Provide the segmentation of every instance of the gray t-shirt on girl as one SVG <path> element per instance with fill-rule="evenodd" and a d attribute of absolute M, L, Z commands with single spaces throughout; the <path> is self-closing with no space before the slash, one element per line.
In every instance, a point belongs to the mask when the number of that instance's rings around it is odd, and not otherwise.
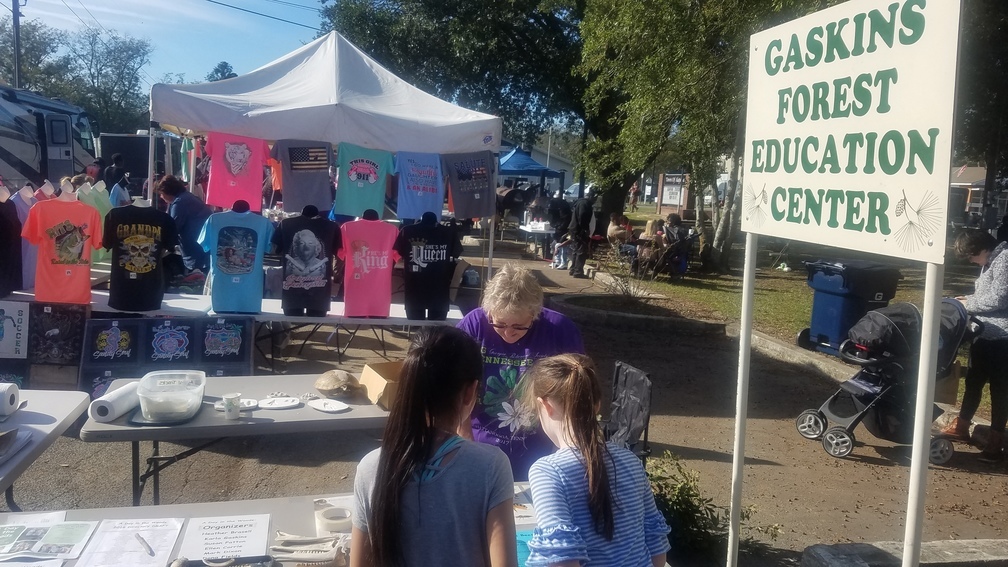
<path fill-rule="evenodd" d="M 487 554 L 486 519 L 491 509 L 513 497 L 513 477 L 508 459 L 500 449 L 492 446 L 464 440 L 454 456 L 435 477 L 419 486 L 415 481 L 407 484 L 401 497 L 400 534 L 406 567 L 438 566 L 478 567 L 490 565 Z M 353 525 L 367 533 L 371 496 L 376 480 L 380 449 L 376 449 L 364 457 L 358 466 L 355 479 Z"/>

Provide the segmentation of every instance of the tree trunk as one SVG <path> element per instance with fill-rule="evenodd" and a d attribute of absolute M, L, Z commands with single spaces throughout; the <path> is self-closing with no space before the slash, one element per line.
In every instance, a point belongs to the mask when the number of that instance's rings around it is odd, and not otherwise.
<path fill-rule="evenodd" d="M 738 173 L 741 166 L 741 153 L 736 153 L 732 159 L 732 168 L 730 173 L 729 184 L 726 189 L 724 205 L 722 209 L 722 213 L 716 230 L 713 245 L 713 259 L 716 269 L 721 273 L 728 273 L 731 249 L 738 220 L 738 210 L 740 210 L 739 184 Z"/>
<path fill-rule="evenodd" d="M 701 261 L 701 269 L 706 272 L 711 270 L 711 235 L 707 228 L 703 190 L 698 191 L 695 176 L 691 174 L 689 183 L 690 193 L 695 199 L 695 215 L 696 213 L 695 229 L 699 235 L 699 257 Z M 696 171 L 694 166 L 690 171 Z"/>

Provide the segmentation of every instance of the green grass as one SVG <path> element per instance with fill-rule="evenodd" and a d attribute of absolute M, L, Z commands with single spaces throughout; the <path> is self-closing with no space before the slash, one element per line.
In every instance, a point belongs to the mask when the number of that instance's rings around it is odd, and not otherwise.
<path fill-rule="evenodd" d="M 808 271 L 803 262 L 820 260 L 829 261 L 866 260 L 898 268 L 903 276 L 898 283 L 893 301 L 910 302 L 923 308 L 926 267 L 923 263 L 885 257 L 825 246 L 760 236 L 756 262 L 757 266 L 753 307 L 753 329 L 793 344 L 798 333 L 810 325 L 814 293 L 808 284 Z M 717 320 L 738 324 L 741 318 L 744 251 L 744 238 L 740 238 L 733 248 L 729 275 L 701 274 L 693 264 L 685 278 L 670 281 L 663 276 L 656 280 L 654 291 L 685 307 L 684 312 L 701 312 L 709 310 Z M 942 296 L 952 297 L 971 293 L 978 268 L 958 258 L 948 248 Z M 647 220 L 661 218 L 657 215 L 639 212 L 627 215 L 636 228 L 643 228 Z M 989 398 L 985 392 L 980 414 L 989 414 Z M 960 362 L 966 367 L 968 348 L 960 350 Z M 783 262 L 792 269 L 788 272 L 776 269 Z"/>

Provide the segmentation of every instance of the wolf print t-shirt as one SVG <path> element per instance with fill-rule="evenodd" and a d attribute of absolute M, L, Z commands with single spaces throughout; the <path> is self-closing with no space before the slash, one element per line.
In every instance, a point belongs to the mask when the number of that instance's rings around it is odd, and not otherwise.
<path fill-rule="evenodd" d="M 227 312 L 256 313 L 261 310 L 264 282 L 263 259 L 274 232 L 274 225 L 267 219 L 259 214 L 248 212 L 241 213 L 230 211 L 211 215 L 207 220 L 197 241 L 210 256 L 211 304 L 214 312 Z"/>
<path fill-rule="evenodd" d="M 264 166 L 269 158 L 269 147 L 265 140 L 211 132 L 207 137 L 206 150 L 211 159 L 211 166 L 206 196 L 206 204 L 227 208 L 231 208 L 236 200 L 244 200 L 249 203 L 251 210 L 258 212 L 261 208 Z"/>
<path fill-rule="evenodd" d="M 388 317 L 391 303 L 391 276 L 393 267 L 400 256 L 393 248 L 398 232 L 395 226 L 378 220 L 359 220 L 345 223 L 341 226 L 342 240 L 339 257 L 345 261 L 344 276 L 344 315 L 354 317 Z"/>
<path fill-rule="evenodd" d="M 35 285 L 35 299 L 40 302 L 89 304 L 91 300 L 90 264 L 92 250 L 101 246 L 102 234 L 101 220 L 97 210 L 78 201 L 65 201 L 61 199 L 51 199 L 34 204 L 22 229 L 22 236 L 38 246 Z"/>
<path fill-rule="evenodd" d="M 507 344 L 490 325 L 485 310 L 477 308 L 466 315 L 457 327 L 480 342 L 484 364 L 484 378 L 480 396 L 474 408 L 471 421 L 475 440 L 500 447 L 509 457 L 516 482 L 527 480 L 530 466 L 539 458 L 556 449 L 540 427 L 530 429 L 536 408 L 526 408 L 520 401 L 520 392 L 517 387 L 533 362 L 541 358 L 567 353 L 585 353 L 579 330 L 571 320 L 556 311 L 544 308 L 527 333 L 514 344 Z"/>
<path fill-rule="evenodd" d="M 366 210 L 373 209 L 381 216 L 384 206 L 388 177 L 394 170 L 393 156 L 390 152 L 365 148 L 347 143 L 340 143 L 338 149 L 339 173 L 336 198 L 332 210 L 333 214 L 361 217 Z"/>

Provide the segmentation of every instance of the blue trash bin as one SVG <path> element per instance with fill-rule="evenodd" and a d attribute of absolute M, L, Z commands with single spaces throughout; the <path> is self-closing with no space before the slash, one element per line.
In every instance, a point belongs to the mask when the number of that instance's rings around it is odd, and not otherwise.
<path fill-rule="evenodd" d="M 903 277 L 898 269 L 868 261 L 829 262 L 820 260 L 806 263 L 808 274 L 808 284 L 814 291 L 810 327 L 799 333 L 797 344 L 805 348 L 837 355 L 840 344 L 846 339 L 849 329 L 869 311 L 886 306 L 895 294 L 898 280 Z"/>

